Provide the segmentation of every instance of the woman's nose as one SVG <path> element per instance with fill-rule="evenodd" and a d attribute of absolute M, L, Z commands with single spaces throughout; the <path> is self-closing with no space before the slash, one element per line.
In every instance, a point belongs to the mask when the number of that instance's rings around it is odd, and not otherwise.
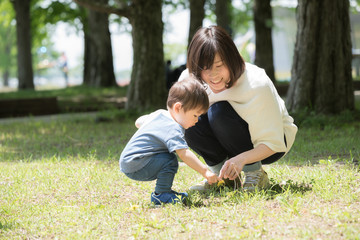
<path fill-rule="evenodd" d="M 216 77 L 217 76 L 219 72 L 217 70 L 213 69 L 211 69 L 209 73 L 209 77 Z"/>

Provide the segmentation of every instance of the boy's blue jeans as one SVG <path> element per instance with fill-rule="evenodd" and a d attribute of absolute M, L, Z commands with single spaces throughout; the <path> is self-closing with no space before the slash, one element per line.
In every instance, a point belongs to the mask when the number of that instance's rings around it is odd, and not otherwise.
<path fill-rule="evenodd" d="M 174 153 L 161 153 L 151 156 L 151 161 L 143 168 L 133 173 L 125 173 L 125 175 L 134 180 L 143 181 L 148 181 L 157 180 L 155 190 L 155 192 L 159 194 L 159 193 L 170 192 L 173 183 L 174 177 L 177 172 L 179 166 L 177 158 Z"/>
<path fill-rule="evenodd" d="M 193 150 L 203 157 L 208 166 L 214 166 L 222 163 L 227 159 L 231 158 L 243 152 L 253 149 L 253 146 L 247 122 L 241 118 L 227 101 L 222 101 L 215 103 L 209 108 L 207 113 L 199 117 L 199 120 L 196 125 L 190 128 L 185 131 L 185 137 L 188 144 Z M 259 162 L 247 165 L 245 165 L 243 171 L 245 172 L 257 170 L 261 168 L 261 163 L 268 164 L 275 162 L 283 156 L 285 152 L 279 152 Z M 266 125 L 266 119 L 264 119 L 264 125 Z"/>

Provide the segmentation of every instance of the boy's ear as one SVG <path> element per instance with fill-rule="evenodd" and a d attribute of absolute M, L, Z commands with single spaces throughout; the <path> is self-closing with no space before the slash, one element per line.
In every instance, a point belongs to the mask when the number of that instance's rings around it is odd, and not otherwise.
<path fill-rule="evenodd" d="M 176 102 L 173 107 L 175 112 L 177 112 L 178 113 L 182 107 L 182 104 L 180 102 Z"/>

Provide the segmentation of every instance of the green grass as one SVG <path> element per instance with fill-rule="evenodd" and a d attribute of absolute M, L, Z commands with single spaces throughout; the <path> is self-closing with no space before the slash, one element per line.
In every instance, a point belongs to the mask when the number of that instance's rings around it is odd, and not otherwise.
<path fill-rule="evenodd" d="M 79 97 L 77 96 L 84 97 L 98 97 L 111 95 L 110 96 L 116 95 L 121 96 L 126 96 L 126 87 L 113 87 L 103 88 L 83 86 L 73 86 L 75 87 L 70 87 L 58 89 L 46 90 L 47 89 L 41 90 L 22 90 L 6 92 L 0 92 L 0 99 L 7 99 L 28 98 L 51 97 L 61 97 L 66 98 Z"/>
<path fill-rule="evenodd" d="M 291 151 L 281 160 L 274 164 L 265 166 L 271 180 L 271 189 L 251 194 L 227 189 L 202 194 L 191 192 L 187 205 L 169 205 L 156 209 L 150 203 L 150 194 L 155 187 L 155 182 L 138 182 L 129 179 L 120 172 L 118 161 L 121 151 L 135 130 L 133 122 L 135 116 L 121 111 L 103 113 L 110 121 L 96 123 L 94 115 L 75 115 L 71 118 L 64 119 L 60 116 L 49 120 L 40 120 L 31 117 L 26 121 L 0 122 L 0 239 L 360 239 L 360 174 L 358 162 L 360 158 L 360 122 L 358 117 L 349 113 L 336 117 L 327 117 L 311 116 L 307 118 L 300 118 L 297 139 Z M 202 180 L 201 176 L 181 162 L 173 187 L 177 191 L 186 191 L 192 185 Z"/>
<path fill-rule="evenodd" d="M 35 98 L 56 97 L 59 108 L 61 113 L 74 112 L 81 112 L 99 110 L 111 109 L 118 108 L 119 102 L 122 98 L 126 96 L 127 87 L 106 87 L 100 88 L 84 86 L 75 86 L 60 89 L 46 90 L 23 90 L 7 92 L 0 92 L 0 99 L 24 99 Z"/>

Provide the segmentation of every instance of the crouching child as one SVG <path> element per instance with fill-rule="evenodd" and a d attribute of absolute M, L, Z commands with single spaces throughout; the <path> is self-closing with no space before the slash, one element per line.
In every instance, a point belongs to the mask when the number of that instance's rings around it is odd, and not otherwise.
<path fill-rule="evenodd" d="M 134 180 L 143 181 L 151 181 L 156 180 L 155 191 L 151 193 L 151 202 L 157 205 L 169 203 L 183 203 L 187 196 L 189 195 L 185 192 L 178 193 L 172 189 L 173 181 L 179 167 L 177 156 L 185 163 L 204 177 L 211 184 L 221 180 L 217 175 L 208 170 L 208 169 L 189 148 L 185 140 L 184 135 L 185 129 L 192 127 L 197 123 L 198 117 L 206 112 L 209 106 L 209 101 L 205 88 L 191 76 L 184 80 L 176 83 L 171 87 L 168 95 L 167 104 L 167 110 L 161 109 L 147 115 L 142 116 L 136 120 L 135 124 L 138 129 L 127 144 L 120 156 L 120 169 L 126 176 Z"/>

